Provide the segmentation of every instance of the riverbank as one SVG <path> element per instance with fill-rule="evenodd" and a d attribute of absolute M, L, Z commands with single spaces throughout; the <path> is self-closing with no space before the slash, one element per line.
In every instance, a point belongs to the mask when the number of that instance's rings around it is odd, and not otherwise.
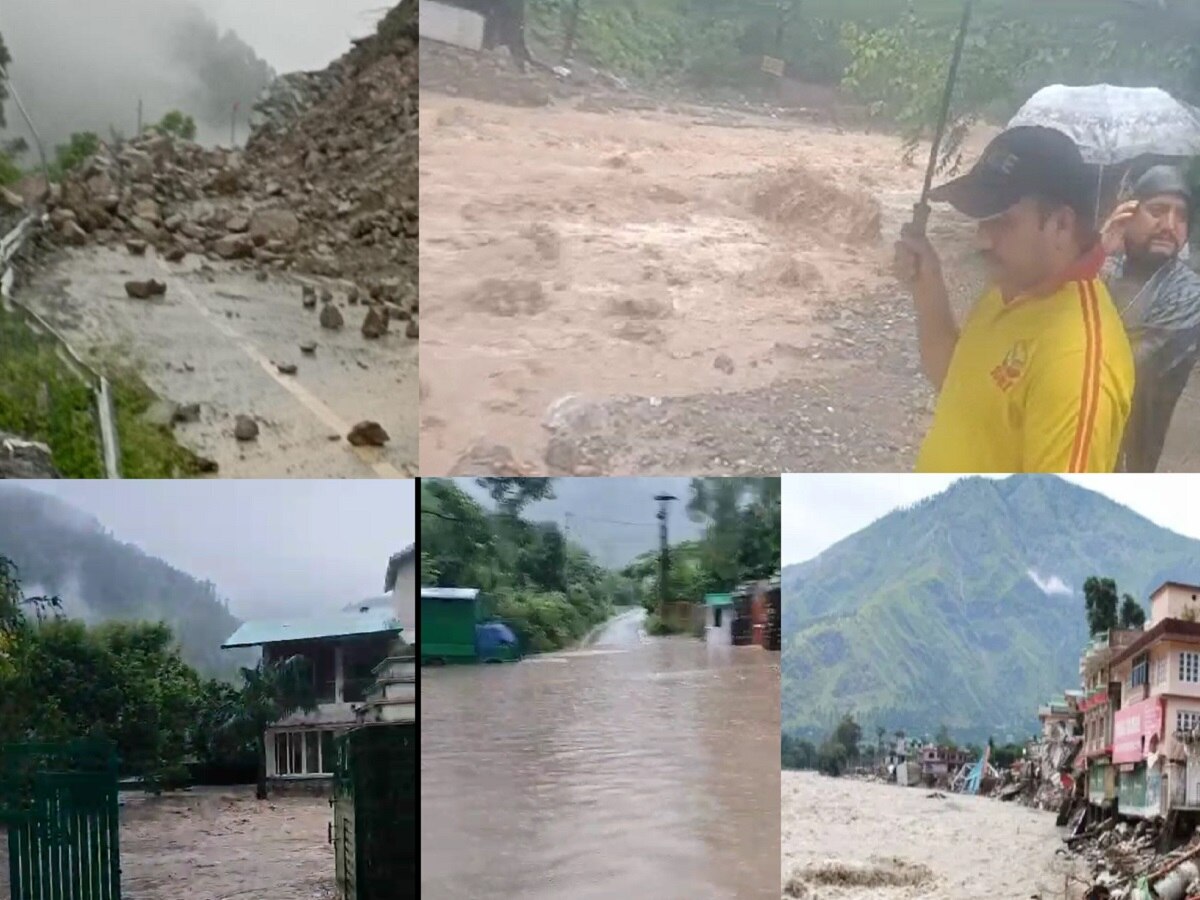
<path fill-rule="evenodd" d="M 975 796 L 948 794 L 846 778 L 830 778 L 810 772 L 784 771 L 781 776 L 781 859 L 782 897 L 788 900 L 965 900 L 969 898 L 1040 898 L 1044 900 L 1079 900 L 1083 885 L 1073 879 L 1083 867 L 1063 855 L 1061 840 L 1053 814 Z"/>

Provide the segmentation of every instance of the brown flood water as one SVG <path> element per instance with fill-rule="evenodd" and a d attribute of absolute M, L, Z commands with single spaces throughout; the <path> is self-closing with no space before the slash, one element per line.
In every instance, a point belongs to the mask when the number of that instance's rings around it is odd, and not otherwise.
<path fill-rule="evenodd" d="M 438 900 L 492 896 L 551 898 L 775 899 L 780 889 L 779 656 L 755 647 L 712 648 L 689 638 L 646 638 L 640 629 L 641 611 L 622 614 L 600 630 L 587 649 L 544 656 L 511 665 L 421 670 L 422 897 Z"/>

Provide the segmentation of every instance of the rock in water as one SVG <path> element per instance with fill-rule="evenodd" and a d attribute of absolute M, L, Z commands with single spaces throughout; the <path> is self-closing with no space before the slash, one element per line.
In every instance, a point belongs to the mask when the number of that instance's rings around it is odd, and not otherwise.
<path fill-rule="evenodd" d="M 259 427 L 256 421 L 251 417 L 240 413 L 236 418 L 234 433 L 236 439 L 240 441 L 248 441 L 255 440 L 259 433 Z"/>
<path fill-rule="evenodd" d="M 289 375 L 295 375 L 298 370 L 298 366 L 294 363 L 276 363 L 277 370 L 282 374 Z"/>
<path fill-rule="evenodd" d="M 343 317 L 337 307 L 331 304 L 323 307 L 320 314 L 319 321 L 322 327 L 335 330 L 341 328 L 344 323 Z"/>
<path fill-rule="evenodd" d="M 175 246 L 168 250 L 164 255 L 164 259 L 169 262 L 176 263 L 182 261 L 186 256 L 186 251 L 183 247 Z"/>
<path fill-rule="evenodd" d="M 379 423 L 372 421 L 362 421 L 355 425 L 347 436 L 347 440 L 354 446 L 383 446 L 390 438 L 388 434 Z"/>
<path fill-rule="evenodd" d="M 304 285 L 302 288 L 302 301 L 304 308 L 315 308 L 317 300 L 315 289 L 312 285 Z"/>
<path fill-rule="evenodd" d="M 137 299 L 148 299 L 152 297 L 165 294 L 167 285 L 154 279 L 150 279 L 143 281 L 127 281 L 124 286 L 126 292 L 129 297 Z"/>
<path fill-rule="evenodd" d="M 388 317 L 384 315 L 375 307 L 370 307 L 362 325 L 362 333 L 365 338 L 372 339 L 377 338 L 386 333 L 388 326 Z"/>
<path fill-rule="evenodd" d="M 147 248 L 147 241 L 139 239 L 131 239 L 126 242 L 126 248 L 131 255 L 138 256 L 144 256 Z"/>
<path fill-rule="evenodd" d="M 406 337 L 413 339 L 419 339 L 419 325 L 418 320 L 414 318 L 409 321 L 406 327 Z"/>
<path fill-rule="evenodd" d="M 311 355 L 315 354 L 317 347 L 317 342 L 313 341 L 306 341 L 300 345 L 301 352 L 307 355 Z"/>

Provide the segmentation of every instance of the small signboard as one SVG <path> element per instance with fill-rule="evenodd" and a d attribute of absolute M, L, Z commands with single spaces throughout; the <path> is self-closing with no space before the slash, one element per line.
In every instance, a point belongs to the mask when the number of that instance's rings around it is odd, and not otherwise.
<path fill-rule="evenodd" d="M 762 63 L 762 71 L 767 74 L 782 78 L 784 74 L 785 65 L 784 60 L 764 55 Z"/>
<path fill-rule="evenodd" d="M 1163 724 L 1163 714 L 1159 698 L 1150 698 L 1121 710 L 1114 714 L 1113 752 L 1112 759 L 1115 764 L 1120 764 L 1141 762 L 1151 748 L 1150 738 L 1159 737 Z"/>

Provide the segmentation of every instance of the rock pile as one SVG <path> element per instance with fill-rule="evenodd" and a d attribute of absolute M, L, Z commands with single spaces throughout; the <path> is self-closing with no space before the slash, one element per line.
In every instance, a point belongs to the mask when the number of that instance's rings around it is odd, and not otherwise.
<path fill-rule="evenodd" d="M 204 146 L 151 133 L 117 145 L 102 144 L 99 151 L 50 192 L 48 204 L 52 231 L 65 245 L 122 244 L 138 256 L 150 245 L 171 262 L 193 253 L 213 259 L 242 260 L 260 270 L 276 268 L 351 281 L 353 298 L 386 309 L 382 326 L 377 315 L 363 333 L 381 334 L 392 317 L 410 322 L 405 334 L 417 336 L 418 139 L 418 35 L 416 0 L 403 0 L 384 17 L 375 35 L 363 40 L 323 71 L 279 78 L 256 107 L 257 125 L 243 151 Z"/>
<path fill-rule="evenodd" d="M 319 275 L 354 278 L 372 299 L 394 306 L 408 319 L 416 314 L 418 213 L 418 35 L 416 2 L 405 0 L 386 14 L 377 31 L 321 73 L 310 73 L 277 83 L 255 110 L 262 120 L 247 144 L 246 164 L 256 175 L 254 190 L 263 200 L 273 198 L 298 215 L 305 225 L 291 241 L 297 270 Z"/>

